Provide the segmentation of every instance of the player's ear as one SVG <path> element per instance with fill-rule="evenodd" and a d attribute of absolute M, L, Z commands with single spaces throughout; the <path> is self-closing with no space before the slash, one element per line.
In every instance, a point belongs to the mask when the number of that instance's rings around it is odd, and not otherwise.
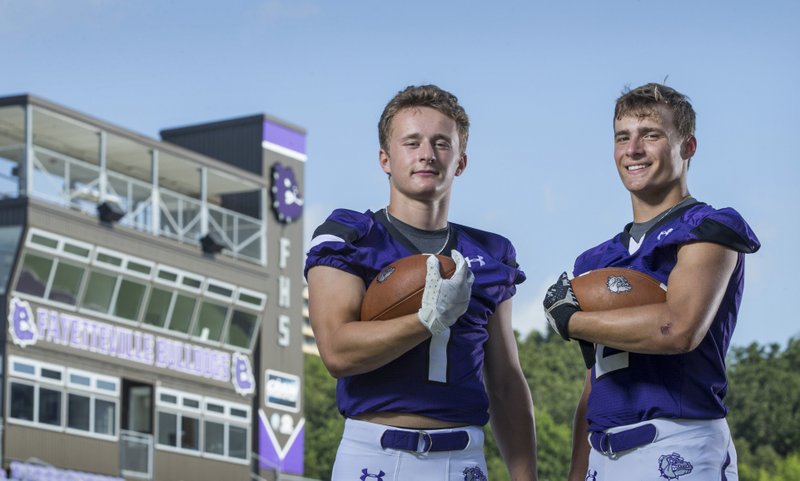
<path fill-rule="evenodd" d="M 386 174 L 391 174 L 390 160 L 389 155 L 384 149 L 380 149 L 379 154 L 379 162 L 381 167 Z"/>
<path fill-rule="evenodd" d="M 459 176 L 463 173 L 467 166 L 467 155 L 462 153 L 461 157 L 458 162 L 458 166 L 455 172 L 455 176 Z"/>
<path fill-rule="evenodd" d="M 682 143 L 681 150 L 681 155 L 683 159 L 691 159 L 696 152 L 697 146 L 697 141 L 695 135 L 691 135 Z"/>

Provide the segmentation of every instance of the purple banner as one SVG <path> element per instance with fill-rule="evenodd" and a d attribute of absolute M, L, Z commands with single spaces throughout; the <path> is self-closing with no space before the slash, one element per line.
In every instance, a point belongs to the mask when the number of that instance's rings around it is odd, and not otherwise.
<path fill-rule="evenodd" d="M 259 464 L 262 469 L 276 469 L 280 472 L 292 474 L 302 475 L 304 471 L 304 419 L 302 418 L 292 432 L 285 445 L 281 447 L 269 423 L 263 410 L 259 410 Z"/>
<path fill-rule="evenodd" d="M 112 323 L 102 322 L 42 307 L 37 307 L 34 321 L 33 310 L 28 301 L 13 296 L 9 305 L 8 322 L 8 331 L 13 342 L 22 348 L 43 342 L 173 371 L 223 382 L 231 382 L 237 393 L 244 395 L 254 393 L 255 382 L 249 358 L 240 352 L 232 353 L 153 334 Z"/>
<path fill-rule="evenodd" d="M 302 154 L 306 154 L 306 141 L 305 134 L 301 133 L 269 120 L 265 120 L 263 126 L 263 136 L 262 140 L 291 150 Z"/>

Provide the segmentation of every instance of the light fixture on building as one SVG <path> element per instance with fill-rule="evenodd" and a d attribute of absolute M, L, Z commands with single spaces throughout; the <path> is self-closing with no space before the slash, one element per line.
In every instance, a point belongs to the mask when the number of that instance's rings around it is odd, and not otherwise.
<path fill-rule="evenodd" d="M 125 215 L 125 211 L 119 205 L 112 201 L 107 200 L 98 205 L 97 209 L 100 220 L 106 223 L 113 223 L 118 221 Z"/>
<path fill-rule="evenodd" d="M 201 245 L 203 252 L 211 254 L 217 253 L 221 251 L 225 246 L 224 244 L 217 234 L 212 232 L 209 232 L 204 236 L 200 239 Z"/>

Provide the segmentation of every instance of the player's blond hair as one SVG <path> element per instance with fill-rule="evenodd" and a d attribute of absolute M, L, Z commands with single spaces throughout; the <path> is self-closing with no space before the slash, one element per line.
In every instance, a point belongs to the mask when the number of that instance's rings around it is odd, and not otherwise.
<path fill-rule="evenodd" d="M 380 148 L 388 153 L 388 144 L 394 116 L 400 111 L 407 108 L 430 107 L 455 121 L 458 133 L 461 155 L 465 152 L 469 134 L 469 119 L 463 107 L 459 104 L 456 96 L 435 85 L 422 85 L 420 86 L 410 86 L 399 92 L 390 100 L 383 111 L 378 124 Z"/>
<path fill-rule="evenodd" d="M 627 88 L 616 101 L 614 119 L 618 120 L 625 116 L 648 116 L 657 115 L 657 105 L 663 105 L 672 110 L 674 125 L 680 135 L 684 138 L 694 135 L 696 115 L 688 97 L 672 88 L 662 84 L 654 83 L 649 83 L 633 89 Z"/>

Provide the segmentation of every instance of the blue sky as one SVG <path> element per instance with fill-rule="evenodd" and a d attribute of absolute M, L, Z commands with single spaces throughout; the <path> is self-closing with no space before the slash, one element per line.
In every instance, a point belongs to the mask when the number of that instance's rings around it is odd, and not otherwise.
<path fill-rule="evenodd" d="M 156 139 L 161 129 L 263 112 L 308 129 L 305 226 L 308 235 L 334 207 L 379 210 L 388 200 L 387 180 L 378 165 L 377 121 L 386 100 L 409 84 L 435 83 L 457 94 L 472 120 L 468 169 L 455 183 L 451 220 L 504 234 L 516 244 L 519 261 L 528 276 L 515 298 L 514 326 L 523 333 L 545 327 L 540 302 L 545 289 L 562 270 L 569 270 L 576 255 L 616 233 L 632 218 L 628 194 L 622 189 L 613 166 L 611 120 L 614 101 L 624 87 L 662 80 L 690 96 L 698 114 L 698 150 L 690 172 L 689 185 L 692 195 L 717 207 L 733 206 L 743 214 L 763 242 L 762 251 L 748 258 L 745 295 L 733 344 L 781 342 L 800 334 L 800 324 L 788 302 L 800 263 L 793 247 L 800 234 L 796 210 L 800 205 L 800 163 L 794 126 L 800 116 L 800 4 L 787 0 L 760 2 L 729 0 L 650 2 L 633 0 L 545 2 L 541 1 L 393 0 L 244 0 L 240 1 L 0 0 L 0 96 L 30 93 Z"/>

